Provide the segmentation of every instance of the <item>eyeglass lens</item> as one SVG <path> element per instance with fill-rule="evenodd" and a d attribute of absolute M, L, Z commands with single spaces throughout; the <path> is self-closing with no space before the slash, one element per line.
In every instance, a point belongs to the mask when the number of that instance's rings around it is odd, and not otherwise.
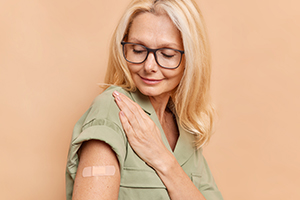
<path fill-rule="evenodd" d="M 181 56 L 182 56 L 180 52 L 173 49 L 165 48 L 161 48 L 163 49 L 159 49 L 155 52 L 156 54 L 156 60 L 160 66 L 167 68 L 177 68 L 181 61 Z M 138 64 L 143 63 L 146 59 L 148 55 L 148 51 L 146 47 L 142 45 L 136 44 L 127 43 L 125 44 L 124 45 L 124 54 L 127 60 L 130 62 Z"/>

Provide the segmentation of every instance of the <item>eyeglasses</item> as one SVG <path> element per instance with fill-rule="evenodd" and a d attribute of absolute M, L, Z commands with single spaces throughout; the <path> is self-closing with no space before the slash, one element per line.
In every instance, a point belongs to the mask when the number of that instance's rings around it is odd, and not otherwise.
<path fill-rule="evenodd" d="M 146 61 L 147 58 L 150 52 L 152 52 L 158 65 L 163 68 L 170 69 L 174 69 L 178 68 L 181 62 L 184 51 L 168 48 L 151 49 L 139 44 L 127 42 L 122 41 L 121 43 L 123 47 L 123 54 L 125 59 L 129 62 L 135 64 L 140 64 Z"/>

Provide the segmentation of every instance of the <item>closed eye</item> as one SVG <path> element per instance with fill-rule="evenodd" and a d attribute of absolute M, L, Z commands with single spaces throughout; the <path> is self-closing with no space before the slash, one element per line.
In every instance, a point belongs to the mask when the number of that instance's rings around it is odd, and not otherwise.
<path fill-rule="evenodd" d="M 172 54 L 167 54 L 162 52 L 161 54 L 166 58 L 171 58 L 175 56 L 174 54 L 170 55 Z"/>
<path fill-rule="evenodd" d="M 141 54 L 146 52 L 148 50 L 139 50 L 133 49 L 133 52 L 136 54 Z"/>

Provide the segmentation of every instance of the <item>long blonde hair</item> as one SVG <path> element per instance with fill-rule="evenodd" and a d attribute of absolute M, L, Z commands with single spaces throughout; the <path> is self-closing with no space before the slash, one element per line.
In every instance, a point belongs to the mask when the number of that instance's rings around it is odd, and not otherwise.
<path fill-rule="evenodd" d="M 136 87 L 132 79 L 126 62 L 123 57 L 122 50 L 120 43 L 128 32 L 134 17 L 143 12 L 148 12 L 156 14 L 166 13 L 177 27 L 181 33 L 185 54 L 185 69 L 184 74 L 175 92 L 171 97 L 174 107 L 174 111 L 177 116 L 182 127 L 190 133 L 196 135 L 195 144 L 198 149 L 209 141 L 212 131 L 214 110 L 211 102 L 209 90 L 210 86 L 211 62 L 209 46 L 203 18 L 201 13 L 194 0 L 133 0 L 126 10 L 117 27 L 112 38 L 110 46 L 110 52 L 105 81 L 107 85 L 111 84 L 120 86 L 129 91 L 135 91 Z"/>

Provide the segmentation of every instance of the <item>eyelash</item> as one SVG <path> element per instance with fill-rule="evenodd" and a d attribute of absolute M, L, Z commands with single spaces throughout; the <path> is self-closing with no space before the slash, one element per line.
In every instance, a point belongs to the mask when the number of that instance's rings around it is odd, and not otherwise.
<path fill-rule="evenodd" d="M 144 52 L 146 50 L 137 50 L 133 49 L 133 52 L 137 54 L 140 54 Z"/>
<path fill-rule="evenodd" d="M 167 58 L 171 58 L 175 56 L 174 55 L 170 55 L 164 54 L 162 51 L 161 53 L 162 55 Z"/>

